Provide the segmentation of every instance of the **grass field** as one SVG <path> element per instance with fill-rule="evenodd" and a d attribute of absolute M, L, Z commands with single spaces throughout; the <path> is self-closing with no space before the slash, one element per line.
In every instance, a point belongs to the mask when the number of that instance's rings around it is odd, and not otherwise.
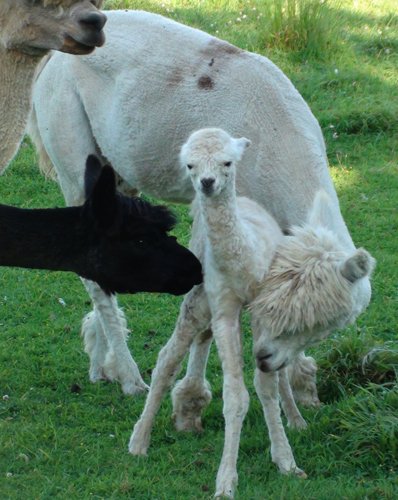
<path fill-rule="evenodd" d="M 365 246 L 379 262 L 374 274 L 372 303 L 355 325 L 335 335 L 312 353 L 320 366 L 318 381 L 322 407 L 301 410 L 309 425 L 305 432 L 287 431 L 297 463 L 309 475 L 306 481 L 281 476 L 270 460 L 270 445 L 260 404 L 253 389 L 250 330 L 245 316 L 247 385 L 252 399 L 242 432 L 238 464 L 239 482 L 236 498 L 248 500 L 293 500 L 398 499 L 398 390 L 396 382 L 398 355 L 398 156 L 398 19 L 395 0 L 354 0 L 321 2 L 269 0 L 158 0 L 110 0 L 108 8 L 140 8 L 157 12 L 204 30 L 245 49 L 265 55 L 278 64 L 298 88 L 322 126 L 327 145 L 330 169 L 340 200 L 342 211 L 356 246 Z M 0 270 L 0 500 L 77 499 L 191 500 L 212 498 L 223 443 L 222 376 L 216 352 L 212 349 L 208 374 L 214 398 L 204 415 L 204 434 L 178 434 L 172 426 L 170 396 L 166 397 L 155 423 L 148 457 L 133 457 L 126 452 L 130 433 L 143 407 L 145 396 L 134 399 L 124 396 L 119 385 L 102 382 L 94 386 L 88 380 L 88 362 L 79 333 L 82 319 L 92 306 L 79 278 L 70 274 L 4 268 Z M 143 294 L 119 297 L 131 329 L 129 345 L 147 383 L 159 350 L 172 332 L 181 299 L 167 296 Z M 65 205 L 58 185 L 39 176 L 35 153 L 27 140 L 0 183 L 0 202 L 23 207 L 49 207 Z M 174 207 L 182 220 L 176 232 L 182 242 L 188 244 L 190 222 L 186 207 Z"/>

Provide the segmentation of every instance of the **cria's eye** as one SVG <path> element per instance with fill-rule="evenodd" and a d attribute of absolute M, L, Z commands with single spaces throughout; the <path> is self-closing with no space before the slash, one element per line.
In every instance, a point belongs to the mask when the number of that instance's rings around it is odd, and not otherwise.
<path fill-rule="evenodd" d="M 187 164 L 187 167 L 190 171 L 193 167 L 193 165 Z"/>
<path fill-rule="evenodd" d="M 229 162 L 225 162 L 224 165 L 226 167 L 230 167 L 232 165 L 232 161 L 227 161 Z"/>
<path fill-rule="evenodd" d="M 144 239 L 141 239 L 137 241 L 137 246 L 142 249 L 147 248 L 149 243 L 148 241 Z"/>

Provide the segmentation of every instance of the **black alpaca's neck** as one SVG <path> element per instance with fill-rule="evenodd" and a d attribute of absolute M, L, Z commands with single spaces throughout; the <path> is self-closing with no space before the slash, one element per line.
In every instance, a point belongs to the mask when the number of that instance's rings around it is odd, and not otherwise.
<path fill-rule="evenodd" d="M 0 266 L 32 268 L 75 272 L 79 274 L 86 267 L 87 254 L 89 250 L 88 237 L 88 229 L 82 221 L 83 207 L 76 207 L 52 209 L 37 209 L 29 210 L 0 205 Z"/>

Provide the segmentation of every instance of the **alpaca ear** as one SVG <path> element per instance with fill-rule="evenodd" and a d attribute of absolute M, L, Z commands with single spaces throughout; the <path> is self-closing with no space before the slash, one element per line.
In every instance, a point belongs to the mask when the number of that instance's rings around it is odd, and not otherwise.
<path fill-rule="evenodd" d="M 334 220 L 333 207 L 334 209 L 333 203 L 329 195 L 323 190 L 320 190 L 316 192 L 314 200 L 313 205 L 308 217 L 308 221 L 309 225 L 313 227 L 317 227 L 321 226 L 326 228 L 333 229 Z"/>
<path fill-rule="evenodd" d="M 99 159 L 94 155 L 89 155 L 86 160 L 86 164 L 84 176 L 84 181 L 85 201 L 91 196 L 94 187 L 101 173 L 102 169 L 102 165 Z"/>
<path fill-rule="evenodd" d="M 116 182 L 114 170 L 110 165 L 105 165 L 102 169 L 99 176 L 92 189 L 92 191 L 88 199 L 94 217 L 102 228 L 106 229 L 113 225 L 116 217 L 117 208 L 116 187 Z"/>
<path fill-rule="evenodd" d="M 238 150 L 239 155 L 238 159 L 242 159 L 241 158 L 245 150 L 251 145 L 251 141 L 250 140 L 243 137 L 239 139 L 234 139 L 236 145 Z"/>
<path fill-rule="evenodd" d="M 182 167 L 186 167 L 186 157 L 185 159 L 187 148 L 188 150 L 188 143 L 185 143 L 182 147 L 180 153 L 180 163 Z"/>
<path fill-rule="evenodd" d="M 360 279 L 365 277 L 371 275 L 376 263 L 375 259 L 364 249 L 360 247 L 355 253 L 355 254 L 346 260 L 341 267 L 341 273 L 349 282 L 353 283 Z"/>

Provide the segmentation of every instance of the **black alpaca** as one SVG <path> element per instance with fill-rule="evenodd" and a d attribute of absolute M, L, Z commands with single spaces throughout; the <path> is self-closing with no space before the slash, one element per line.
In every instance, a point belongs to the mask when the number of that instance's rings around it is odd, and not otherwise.
<path fill-rule="evenodd" d="M 177 222 L 175 217 L 165 206 L 155 206 L 139 198 L 130 198 L 117 193 L 114 170 L 109 166 L 102 167 L 98 159 L 92 155 L 87 158 L 85 177 L 86 202 L 82 206 L 50 209 L 21 209 L 0 204 L 0 265 L 74 272 L 84 278 L 97 282 L 106 293 L 166 292 L 176 295 L 184 294 L 202 281 L 201 264 L 191 252 L 177 242 L 176 238 L 167 234 Z"/>

